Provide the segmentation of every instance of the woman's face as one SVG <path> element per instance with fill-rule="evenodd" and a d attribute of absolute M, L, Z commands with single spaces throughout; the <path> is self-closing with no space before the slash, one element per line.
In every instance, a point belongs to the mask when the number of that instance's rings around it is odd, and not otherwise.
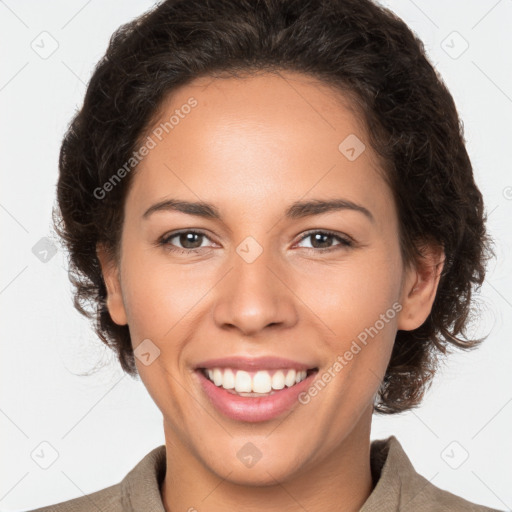
<path fill-rule="evenodd" d="M 126 200 L 119 268 L 104 269 L 109 291 L 108 307 L 115 322 L 128 323 L 140 377 L 163 414 L 166 441 L 191 464 L 240 483 L 282 481 L 347 452 L 347 447 L 368 441 L 373 400 L 385 372 L 397 329 L 417 327 L 425 319 L 407 304 L 418 275 L 404 268 L 399 247 L 397 214 L 392 194 L 382 177 L 362 124 L 342 103 L 343 95 L 303 75 L 287 72 L 280 75 L 263 74 L 248 78 L 200 79 L 177 90 L 162 108 L 161 117 L 146 142 L 151 148 L 138 167 Z M 283 387 L 279 369 L 289 384 L 265 397 L 241 397 L 208 381 L 199 367 L 221 367 L 224 386 L 230 387 L 237 378 L 239 386 Z M 188 213 L 164 203 L 170 201 L 211 204 L 211 209 L 189 207 Z M 293 369 L 317 369 L 295 386 Z M 315 203 L 337 201 L 338 208 L 315 208 Z M 210 360 L 233 357 L 240 358 L 215 363 Z"/>

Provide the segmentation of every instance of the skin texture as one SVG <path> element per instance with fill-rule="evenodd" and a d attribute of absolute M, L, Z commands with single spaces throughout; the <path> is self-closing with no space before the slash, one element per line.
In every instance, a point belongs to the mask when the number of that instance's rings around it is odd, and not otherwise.
<path fill-rule="evenodd" d="M 163 415 L 168 468 L 161 490 L 166 511 L 201 510 L 293 511 L 358 510 L 372 491 L 369 454 L 373 400 L 386 370 L 397 329 L 411 330 L 421 325 L 430 312 L 442 266 L 442 251 L 427 246 L 424 260 L 416 266 L 404 266 L 399 247 L 398 220 L 391 191 L 382 177 L 377 158 L 371 150 L 364 127 L 341 93 L 307 76 L 290 72 L 239 78 L 202 78 L 175 90 L 161 107 L 161 119 L 167 119 L 192 96 L 199 102 L 139 164 L 127 197 L 119 261 L 113 261 L 100 245 L 98 251 L 108 292 L 108 309 L 115 323 L 128 324 L 134 348 L 148 337 L 160 350 L 160 356 L 148 367 L 137 360 L 139 375 Z M 285 357 L 319 367 L 319 376 L 347 351 L 360 333 L 374 324 L 395 303 L 402 308 L 306 406 L 298 403 L 290 412 L 265 423 L 238 422 L 225 417 L 211 405 L 199 385 L 193 368 L 202 360 L 230 355 Z M 296 200 L 344 198 L 370 210 L 373 221 L 360 212 L 346 209 L 298 219 L 285 219 L 285 209 Z M 171 211 L 159 211 L 143 219 L 144 212 L 155 203 L 170 198 L 214 203 L 221 213 L 222 221 Z M 162 236 L 183 228 L 199 230 L 206 234 L 190 242 L 178 235 L 167 242 L 185 250 L 200 246 L 197 252 L 173 253 L 157 242 Z M 365 143 L 367 149 L 352 162 L 337 147 L 351 133 Z M 235 250 L 250 235 L 264 251 L 250 264 Z M 235 455 L 249 441 L 262 452 L 262 458 L 249 469 Z M 318 242 L 303 233 L 310 230 L 330 230 L 355 241 L 350 248 L 334 238 Z"/>

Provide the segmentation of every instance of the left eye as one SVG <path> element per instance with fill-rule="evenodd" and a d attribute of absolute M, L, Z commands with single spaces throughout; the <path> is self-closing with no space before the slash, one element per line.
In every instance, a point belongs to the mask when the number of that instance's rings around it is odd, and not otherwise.
<path fill-rule="evenodd" d="M 299 242 L 301 242 L 309 238 L 311 239 L 311 246 L 306 248 L 318 249 L 323 250 L 335 249 L 337 247 L 348 247 L 352 246 L 352 242 L 348 239 L 334 233 L 326 231 L 314 231 L 306 234 L 301 238 Z M 333 240 L 338 240 L 340 243 L 334 246 L 331 245 Z"/>

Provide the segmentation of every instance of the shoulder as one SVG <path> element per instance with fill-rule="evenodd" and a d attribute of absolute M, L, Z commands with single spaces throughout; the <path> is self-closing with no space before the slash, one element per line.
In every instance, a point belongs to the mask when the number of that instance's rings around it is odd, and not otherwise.
<path fill-rule="evenodd" d="M 99 510 L 103 512 L 121 512 L 129 510 L 151 510 L 157 512 L 165 512 L 162 502 L 159 488 L 165 474 L 166 464 L 166 456 L 165 445 L 161 445 L 145 455 L 121 482 L 98 491 L 69 500 L 29 511 L 30 512 L 89 512 L 93 510 Z"/>
<path fill-rule="evenodd" d="M 377 482 L 371 495 L 360 512 L 374 512 L 378 510 L 382 512 L 389 510 L 424 512 L 434 511 L 439 512 L 500 512 L 490 508 L 470 502 L 454 494 L 439 488 L 415 471 L 413 466 L 396 437 L 392 436 L 386 439 L 374 441 L 371 448 L 372 471 Z"/>
<path fill-rule="evenodd" d="M 499 511 L 469 501 L 448 491 L 442 489 L 436 486 L 424 477 L 413 470 L 415 473 L 409 472 L 401 475 L 403 488 L 401 499 L 402 506 L 404 510 L 415 510 L 419 511 L 428 510 L 458 512 L 499 512 Z"/>

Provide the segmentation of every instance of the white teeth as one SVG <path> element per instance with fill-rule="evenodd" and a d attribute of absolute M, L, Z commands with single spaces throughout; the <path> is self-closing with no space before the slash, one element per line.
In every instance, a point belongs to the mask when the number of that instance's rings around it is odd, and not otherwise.
<path fill-rule="evenodd" d="M 271 385 L 273 389 L 278 390 L 283 389 L 285 386 L 285 379 L 284 372 L 280 370 L 273 375 L 272 379 L 272 383 Z"/>
<path fill-rule="evenodd" d="M 213 383 L 214 381 L 215 385 L 220 386 L 223 382 L 223 375 L 220 369 L 219 368 L 215 368 L 213 371 Z"/>
<path fill-rule="evenodd" d="M 235 387 L 235 375 L 231 369 L 227 369 L 224 371 L 222 385 L 225 389 L 234 389 Z"/>
<path fill-rule="evenodd" d="M 235 379 L 235 391 L 240 392 L 252 392 L 251 385 L 251 377 L 249 373 L 245 371 L 237 371 Z"/>
<path fill-rule="evenodd" d="M 265 394 L 269 393 L 273 390 L 280 390 L 285 387 L 290 387 L 300 382 L 306 378 L 307 374 L 307 370 L 298 371 L 291 369 L 277 370 L 272 376 L 267 370 L 260 370 L 252 375 L 246 371 L 227 368 L 209 368 L 206 372 L 209 379 L 216 385 L 228 390 L 234 390 L 238 393 L 248 393 L 252 392 L 256 393 Z"/>
<path fill-rule="evenodd" d="M 296 374 L 295 370 L 288 370 L 288 371 L 285 378 L 285 384 L 288 388 L 289 387 L 293 386 L 296 382 Z"/>
<path fill-rule="evenodd" d="M 272 379 L 267 371 L 259 371 L 253 376 L 252 387 L 252 391 L 259 393 L 269 393 L 272 388 Z"/>

